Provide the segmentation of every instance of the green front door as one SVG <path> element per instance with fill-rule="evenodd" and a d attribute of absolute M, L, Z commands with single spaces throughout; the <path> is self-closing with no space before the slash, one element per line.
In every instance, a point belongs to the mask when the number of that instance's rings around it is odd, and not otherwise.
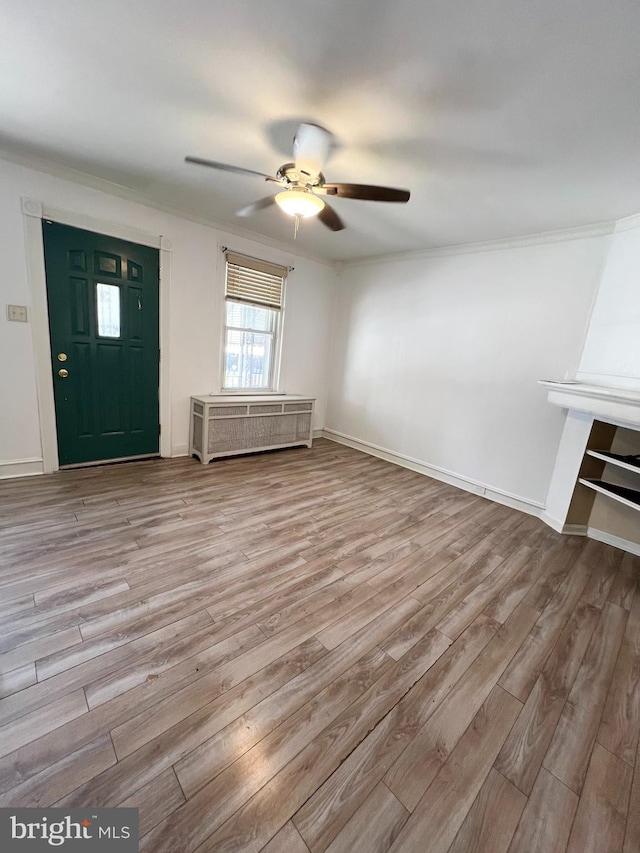
<path fill-rule="evenodd" d="M 157 454 L 159 450 L 159 250 L 51 222 L 44 221 L 43 228 L 59 458 L 60 466 Z"/>

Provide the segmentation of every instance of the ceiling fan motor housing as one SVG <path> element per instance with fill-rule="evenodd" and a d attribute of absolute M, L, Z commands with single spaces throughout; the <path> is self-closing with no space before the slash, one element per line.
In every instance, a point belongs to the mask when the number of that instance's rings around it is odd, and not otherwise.
<path fill-rule="evenodd" d="M 333 137 L 329 131 L 319 125 L 304 123 L 299 126 L 293 141 L 293 149 L 296 169 L 305 183 L 319 175 L 330 154 Z"/>

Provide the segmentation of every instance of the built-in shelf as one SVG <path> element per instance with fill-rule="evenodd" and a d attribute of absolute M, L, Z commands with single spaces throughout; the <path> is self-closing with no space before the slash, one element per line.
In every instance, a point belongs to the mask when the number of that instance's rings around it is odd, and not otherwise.
<path fill-rule="evenodd" d="M 634 388 L 618 388 L 587 384 L 581 381 L 541 382 L 548 392 L 548 401 L 568 410 L 560 448 L 549 492 L 546 514 L 555 528 L 600 539 L 632 553 L 640 555 L 640 440 L 640 376 Z"/>
<path fill-rule="evenodd" d="M 616 501 L 636 510 L 640 510 L 640 491 L 599 480 L 591 480 L 584 478 L 580 478 L 579 482 L 583 485 L 600 493 L 606 495 Z"/>
<path fill-rule="evenodd" d="M 616 454 L 609 451 L 597 450 L 587 450 L 588 455 L 605 462 L 635 473 L 640 473 L 640 457 L 635 457 L 639 459 L 637 463 L 631 463 L 625 460 L 624 456 L 620 454 Z"/>

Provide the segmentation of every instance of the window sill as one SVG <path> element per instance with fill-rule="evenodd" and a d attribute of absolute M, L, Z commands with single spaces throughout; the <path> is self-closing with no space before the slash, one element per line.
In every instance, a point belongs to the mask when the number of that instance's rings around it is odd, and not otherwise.
<path fill-rule="evenodd" d="M 212 395 L 237 395 L 266 396 L 281 395 L 285 392 L 271 389 L 239 388 L 235 388 L 231 389 L 223 388 L 220 391 L 212 392 Z"/>

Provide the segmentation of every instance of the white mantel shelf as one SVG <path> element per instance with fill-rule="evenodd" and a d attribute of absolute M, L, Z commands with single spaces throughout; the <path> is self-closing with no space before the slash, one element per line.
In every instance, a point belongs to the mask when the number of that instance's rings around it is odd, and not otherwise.
<path fill-rule="evenodd" d="M 547 380 L 538 380 L 540 384 L 548 390 L 548 402 L 564 408 L 587 413 L 598 419 L 621 421 L 640 428 L 640 390 L 630 390 L 573 382 L 555 382 Z"/>

